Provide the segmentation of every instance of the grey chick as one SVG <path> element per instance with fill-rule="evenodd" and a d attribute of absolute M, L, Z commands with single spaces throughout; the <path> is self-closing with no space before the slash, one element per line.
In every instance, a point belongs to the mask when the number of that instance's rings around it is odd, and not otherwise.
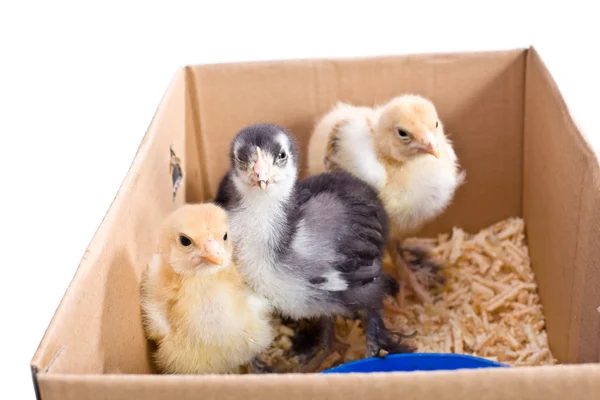
<path fill-rule="evenodd" d="M 268 124 L 259 124 L 246 127 L 235 136 L 230 148 L 231 168 L 220 183 L 215 203 L 223 207 L 228 211 L 236 261 L 245 279 L 256 292 L 266 297 L 283 316 L 293 319 L 320 318 L 321 333 L 313 348 L 299 355 L 301 362 L 308 363 L 320 348 L 331 349 L 334 337 L 333 316 L 361 317 L 367 338 L 367 357 L 414 351 L 384 326 L 381 315 L 382 299 L 388 294 L 395 295 L 398 290 L 398 282 L 382 271 L 382 259 L 388 235 L 387 215 L 375 191 L 367 184 L 345 172 L 324 173 L 297 182 L 299 153 L 295 139 L 281 127 Z"/>

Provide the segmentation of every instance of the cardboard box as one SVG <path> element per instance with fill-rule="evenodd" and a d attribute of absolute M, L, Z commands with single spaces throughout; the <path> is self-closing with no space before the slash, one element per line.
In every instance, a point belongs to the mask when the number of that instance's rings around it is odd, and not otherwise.
<path fill-rule="evenodd" d="M 65 399 L 228 399 L 311 398 L 368 399 L 537 399 L 600 399 L 600 254 L 600 168 L 598 160 L 575 125 L 554 82 L 534 48 L 494 52 L 415 55 L 359 59 L 291 61 L 191 66 L 179 70 L 163 99 L 116 198 L 91 243 L 30 365 L 38 397 L 44 400 Z M 154 249 L 154 231 L 163 218 L 182 203 L 211 199 L 228 164 L 228 150 L 232 136 L 245 125 L 257 122 L 273 122 L 286 127 L 297 136 L 304 150 L 315 119 L 338 100 L 368 104 L 382 102 L 403 92 L 415 92 L 433 99 L 469 178 L 467 184 L 461 187 L 450 210 L 424 229 L 423 234 L 450 230 L 455 224 L 473 232 L 509 216 L 524 216 L 530 250 L 547 321 L 550 347 L 563 366 L 478 370 L 347 375 L 177 376 L 153 375 L 140 320 L 139 285 L 141 272 Z M 302 155 L 301 176 L 306 176 L 306 152 Z"/>

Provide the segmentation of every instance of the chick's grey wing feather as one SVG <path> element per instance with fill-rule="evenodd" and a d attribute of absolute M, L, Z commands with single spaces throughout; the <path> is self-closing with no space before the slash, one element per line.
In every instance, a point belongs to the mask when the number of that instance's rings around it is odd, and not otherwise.
<path fill-rule="evenodd" d="M 214 198 L 213 203 L 226 209 L 230 208 L 234 203 L 237 199 L 239 195 L 234 185 L 233 180 L 231 175 L 232 173 L 230 170 L 222 179 L 219 185 L 215 199 Z"/>
<path fill-rule="evenodd" d="M 381 261 L 387 235 L 386 215 L 376 195 L 369 187 L 346 174 L 331 173 L 314 176 L 299 183 L 299 206 L 300 218 L 296 235 L 292 243 L 292 249 L 304 262 L 306 273 L 311 275 L 313 279 L 319 277 L 341 279 L 349 286 L 371 280 L 381 274 Z"/>

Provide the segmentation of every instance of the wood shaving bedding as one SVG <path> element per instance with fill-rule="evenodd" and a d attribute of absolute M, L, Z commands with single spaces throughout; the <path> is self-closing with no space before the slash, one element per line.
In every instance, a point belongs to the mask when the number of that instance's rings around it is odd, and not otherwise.
<path fill-rule="evenodd" d="M 549 349 L 543 313 L 525 239 L 524 221 L 520 218 L 508 218 L 472 235 L 455 227 L 450 234 L 442 234 L 435 238 L 408 238 L 403 246 L 417 246 L 428 251 L 443 265 L 442 272 L 447 282 L 441 287 L 431 289 L 430 278 L 415 270 L 413 278 L 418 280 L 422 287 L 428 287 L 433 302 L 423 302 L 405 281 L 400 282 L 401 289 L 397 298 L 385 298 L 384 303 L 384 320 L 389 328 L 406 335 L 417 333 L 413 338 L 404 340 L 421 352 L 459 353 L 473 355 L 515 366 L 551 365 L 558 363 Z M 320 371 L 347 362 L 365 358 L 365 340 L 360 321 L 338 317 L 336 321 L 336 351 L 329 355 L 316 370 Z M 277 321 L 279 332 L 275 345 L 265 356 L 267 364 L 294 370 L 297 361 L 285 356 L 291 345 L 295 331 Z M 387 253 L 384 259 L 384 269 L 398 276 Z"/>

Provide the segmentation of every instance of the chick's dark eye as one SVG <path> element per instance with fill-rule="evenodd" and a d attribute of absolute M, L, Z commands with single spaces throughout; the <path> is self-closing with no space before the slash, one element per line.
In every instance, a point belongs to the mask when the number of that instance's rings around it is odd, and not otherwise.
<path fill-rule="evenodd" d="M 438 128 L 439 123 L 440 122 L 436 121 L 436 126 L 435 124 L 436 128 Z"/>
<path fill-rule="evenodd" d="M 408 133 L 405 131 L 401 129 L 398 129 L 398 133 L 400 137 L 406 138 L 408 137 Z"/>
<path fill-rule="evenodd" d="M 223 237 L 223 240 L 226 241 L 227 241 L 228 236 L 227 233 L 228 232 L 226 232 Z"/>
<path fill-rule="evenodd" d="M 191 241 L 189 238 L 183 235 L 180 235 L 179 237 L 179 241 L 182 246 L 186 247 L 190 246 L 192 242 Z"/>
<path fill-rule="evenodd" d="M 281 151 L 278 156 L 278 159 L 281 160 L 285 159 L 287 156 L 286 152 L 285 151 Z"/>

